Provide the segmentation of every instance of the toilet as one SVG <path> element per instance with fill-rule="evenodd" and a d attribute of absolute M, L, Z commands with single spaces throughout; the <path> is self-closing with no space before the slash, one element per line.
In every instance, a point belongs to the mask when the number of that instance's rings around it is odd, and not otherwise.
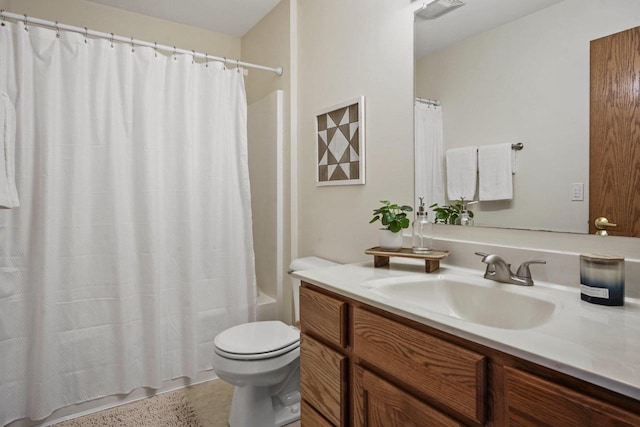
<path fill-rule="evenodd" d="M 213 357 L 214 370 L 219 378 L 235 386 L 229 420 L 230 427 L 279 427 L 300 420 L 300 372 L 299 368 L 300 344 L 300 332 L 296 327 L 288 325 L 280 321 L 262 321 L 242 324 L 230 328 L 217 335 L 214 340 L 215 349 Z M 338 264 L 316 257 L 306 257 L 292 261 L 289 272 L 326 267 Z M 300 280 L 292 278 L 294 299 L 295 321 L 299 321 L 299 296 Z"/>

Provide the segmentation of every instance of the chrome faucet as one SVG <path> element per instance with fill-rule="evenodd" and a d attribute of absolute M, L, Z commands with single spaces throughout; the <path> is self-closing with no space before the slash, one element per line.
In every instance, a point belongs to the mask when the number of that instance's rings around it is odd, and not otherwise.
<path fill-rule="evenodd" d="M 485 278 L 499 282 L 527 286 L 533 286 L 534 283 L 531 274 L 529 266 L 531 264 L 546 264 L 546 261 L 542 260 L 534 260 L 523 262 L 520 266 L 515 274 L 511 272 L 510 265 L 503 258 L 497 255 L 479 252 L 475 252 L 476 255 L 483 257 L 482 262 L 488 265 L 487 266 L 484 276 Z"/>

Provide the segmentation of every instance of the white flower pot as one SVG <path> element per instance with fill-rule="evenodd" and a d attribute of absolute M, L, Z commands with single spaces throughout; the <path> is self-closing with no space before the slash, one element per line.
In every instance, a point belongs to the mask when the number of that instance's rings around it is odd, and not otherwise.
<path fill-rule="evenodd" d="M 400 251 L 402 247 L 403 243 L 402 231 L 395 233 L 387 229 L 379 229 L 379 245 L 381 249 L 388 251 Z"/>

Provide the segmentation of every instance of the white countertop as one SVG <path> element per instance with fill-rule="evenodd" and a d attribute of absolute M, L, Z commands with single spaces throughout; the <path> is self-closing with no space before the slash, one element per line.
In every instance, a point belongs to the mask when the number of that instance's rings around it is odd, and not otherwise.
<path fill-rule="evenodd" d="M 534 286 L 528 287 L 498 283 L 484 279 L 479 271 L 441 265 L 440 270 L 430 274 L 464 274 L 485 280 L 494 287 L 552 302 L 557 306 L 549 321 L 539 326 L 527 329 L 505 329 L 492 327 L 433 312 L 415 305 L 400 303 L 361 286 L 366 281 L 398 277 L 425 276 L 423 263 L 407 259 L 392 259 L 389 268 L 374 268 L 372 262 L 344 265 L 294 272 L 293 276 L 320 287 L 438 329 L 451 334 L 570 375 L 619 393 L 640 400 L 640 300 L 627 298 L 623 307 L 611 307 L 592 304 L 581 300 L 579 288 L 562 286 L 536 281 Z"/>

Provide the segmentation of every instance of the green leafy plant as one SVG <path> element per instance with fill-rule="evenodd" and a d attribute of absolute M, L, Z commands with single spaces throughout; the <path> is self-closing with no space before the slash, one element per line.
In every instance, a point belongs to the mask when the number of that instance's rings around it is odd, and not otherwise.
<path fill-rule="evenodd" d="M 462 211 L 463 207 L 462 201 L 458 200 L 454 204 L 450 205 L 438 206 L 438 204 L 436 203 L 429 206 L 435 213 L 435 223 L 451 224 L 456 225 L 460 225 L 460 215 Z M 473 211 L 467 209 L 470 218 L 474 217 Z"/>
<path fill-rule="evenodd" d="M 373 211 L 373 217 L 369 223 L 373 223 L 379 220 L 385 228 L 395 233 L 399 232 L 400 230 L 408 228 L 410 224 L 409 218 L 407 218 L 407 212 L 413 212 L 412 206 L 392 204 L 388 201 L 380 201 L 383 205 L 383 206 Z"/>

